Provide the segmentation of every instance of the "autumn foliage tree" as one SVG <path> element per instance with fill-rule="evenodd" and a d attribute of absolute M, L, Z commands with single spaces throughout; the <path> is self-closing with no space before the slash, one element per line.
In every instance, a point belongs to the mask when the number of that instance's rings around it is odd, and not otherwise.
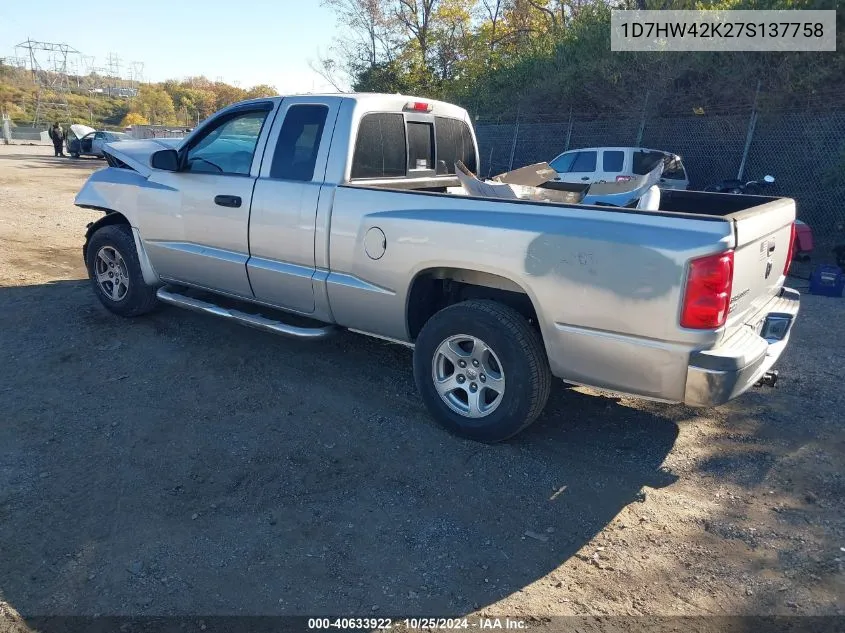
<path fill-rule="evenodd" d="M 162 88 L 151 84 L 141 86 L 137 96 L 133 100 L 130 112 L 140 115 L 152 124 L 167 124 L 175 121 L 175 111 L 173 101 L 169 93 Z"/>
<path fill-rule="evenodd" d="M 144 86 L 137 97 L 133 100 L 132 111 L 145 116 L 152 122 L 162 124 L 192 125 L 208 117 L 218 110 L 231 104 L 245 99 L 276 95 L 277 91 L 273 86 L 262 84 L 248 89 L 244 89 L 219 81 L 213 82 L 202 76 L 187 78 L 183 80 L 168 80 L 160 84 Z M 166 105 L 169 97 L 171 106 Z"/>
<path fill-rule="evenodd" d="M 140 114 L 136 112 L 128 112 L 121 121 L 120 124 L 121 127 L 126 127 L 134 125 L 147 125 L 149 122 L 145 117 Z"/>

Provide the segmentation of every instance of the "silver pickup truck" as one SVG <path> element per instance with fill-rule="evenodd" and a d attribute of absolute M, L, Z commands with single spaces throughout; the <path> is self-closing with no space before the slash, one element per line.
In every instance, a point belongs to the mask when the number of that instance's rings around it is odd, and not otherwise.
<path fill-rule="evenodd" d="M 352 94 L 295 96 L 245 101 L 216 113 L 185 138 L 122 142 L 105 148 L 109 167 L 93 174 L 76 197 L 76 205 L 103 210 L 106 216 L 88 226 L 83 253 L 95 293 L 107 308 L 120 316 L 140 316 L 162 301 L 292 337 L 320 339 L 339 327 L 414 346 L 414 377 L 423 400 L 434 417 L 451 432 L 482 441 L 499 441 L 521 431 L 543 411 L 554 375 L 568 382 L 659 400 L 711 407 L 730 400 L 765 378 L 784 349 L 798 309 L 800 294 L 783 286 L 792 248 L 795 203 L 791 199 L 681 191 L 663 192 L 658 211 L 459 196 L 456 162 L 477 173 L 480 159 L 468 112 L 448 103 L 397 95 Z"/>

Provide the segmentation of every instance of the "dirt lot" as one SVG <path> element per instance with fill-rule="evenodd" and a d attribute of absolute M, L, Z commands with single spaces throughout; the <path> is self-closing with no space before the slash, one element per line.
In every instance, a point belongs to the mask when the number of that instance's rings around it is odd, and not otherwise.
<path fill-rule="evenodd" d="M 845 455 L 843 367 L 845 301 L 806 295 L 777 390 L 753 391 L 728 406 L 707 411 L 604 396 L 558 385 L 540 422 L 508 444 L 485 446 L 455 439 L 434 426 L 414 392 L 409 350 L 349 333 L 319 344 L 290 341 L 166 306 L 148 317 L 123 321 L 100 307 L 86 281 L 80 253 L 85 224 L 100 215 L 73 207 L 73 195 L 100 161 L 53 159 L 48 147 L 0 146 L 0 479 L 0 599 L 24 615 L 73 614 L 443 614 L 558 615 L 845 614 Z"/>

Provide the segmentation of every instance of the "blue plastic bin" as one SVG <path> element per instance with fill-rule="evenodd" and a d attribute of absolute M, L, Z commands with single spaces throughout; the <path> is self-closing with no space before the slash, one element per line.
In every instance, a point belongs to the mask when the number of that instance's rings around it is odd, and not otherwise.
<path fill-rule="evenodd" d="M 837 266 L 831 265 L 818 265 L 813 271 L 810 277 L 809 284 L 809 292 L 812 294 L 835 297 L 841 297 L 845 286 L 845 275 L 841 269 Z"/>

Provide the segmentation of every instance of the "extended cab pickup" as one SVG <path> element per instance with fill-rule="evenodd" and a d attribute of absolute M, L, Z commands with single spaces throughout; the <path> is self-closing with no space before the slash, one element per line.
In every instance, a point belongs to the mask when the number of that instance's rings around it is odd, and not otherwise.
<path fill-rule="evenodd" d="M 109 167 L 93 174 L 75 199 L 78 206 L 104 210 L 106 215 L 88 227 L 83 253 L 95 293 L 108 309 L 123 316 L 142 315 L 161 301 L 227 318 L 246 325 L 300 338 L 321 338 L 340 327 L 414 346 L 414 375 L 423 400 L 435 418 L 452 432 L 483 441 L 498 441 L 518 432 L 541 414 L 554 376 L 569 382 L 658 400 L 708 406 L 725 403 L 765 378 L 785 347 L 800 302 L 798 293 L 783 286 L 794 239 L 795 204 L 792 199 L 682 191 L 663 192 L 658 211 L 461 196 L 455 163 L 480 171 L 476 140 L 467 111 L 446 103 L 397 95 L 355 94 L 279 97 L 242 102 L 218 112 L 183 139 L 128 141 L 105 146 Z"/>

